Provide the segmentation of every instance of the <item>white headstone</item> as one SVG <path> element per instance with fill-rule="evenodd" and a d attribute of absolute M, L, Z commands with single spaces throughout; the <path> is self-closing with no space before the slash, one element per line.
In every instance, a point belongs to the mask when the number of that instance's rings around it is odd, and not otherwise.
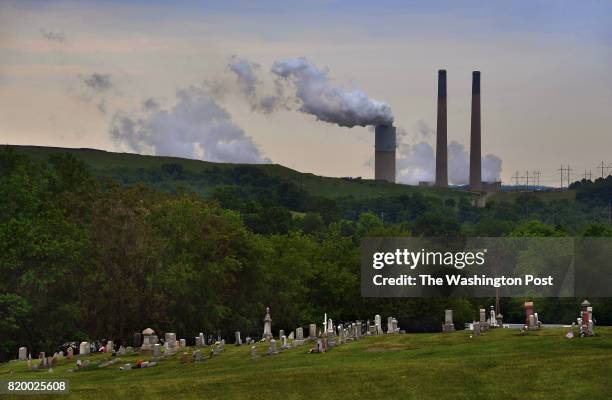
<path fill-rule="evenodd" d="M 235 345 L 239 346 L 243 344 L 242 343 L 241 335 L 240 331 L 236 331 L 235 334 Z"/>
<path fill-rule="evenodd" d="M 157 343 L 153 345 L 153 349 L 152 354 L 153 357 L 160 357 L 161 353 L 161 347 L 159 343 Z"/>
<path fill-rule="evenodd" d="M 21 347 L 19 348 L 18 359 L 22 361 L 23 361 L 27 359 L 27 347 Z"/>
<path fill-rule="evenodd" d="M 79 354 L 82 355 L 86 355 L 90 353 L 90 347 L 89 342 L 81 342 L 80 345 Z"/>
<path fill-rule="evenodd" d="M 271 330 L 271 324 L 272 320 L 270 314 L 270 310 L 268 306 L 266 309 L 266 314 L 264 320 L 264 329 L 263 336 L 265 339 L 269 339 L 273 337 Z"/>

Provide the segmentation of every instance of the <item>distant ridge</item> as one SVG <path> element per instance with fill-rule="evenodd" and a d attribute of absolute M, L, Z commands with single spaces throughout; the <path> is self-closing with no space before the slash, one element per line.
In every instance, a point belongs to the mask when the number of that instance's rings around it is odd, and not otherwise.
<path fill-rule="evenodd" d="M 95 176 L 100 177 L 108 176 L 126 184 L 133 184 L 141 181 L 163 189 L 169 189 L 181 185 L 189 189 L 206 195 L 212 193 L 215 187 L 229 183 L 214 184 L 214 177 L 220 174 L 235 175 L 242 173 L 261 173 L 293 183 L 313 195 L 331 198 L 351 196 L 358 198 L 371 198 L 407 194 L 418 192 L 436 196 L 451 197 L 472 197 L 476 195 L 466 190 L 454 190 L 429 187 L 419 187 L 360 178 L 340 178 L 320 176 L 310 173 L 303 173 L 278 164 L 244 164 L 222 163 L 175 157 L 122 153 L 90 148 L 72 148 L 26 145 L 3 145 L 11 148 L 20 153 L 25 154 L 34 160 L 43 161 L 48 159 L 51 154 L 68 153 L 87 164 Z M 156 172 L 161 171 L 162 166 L 175 163 L 190 176 L 196 176 L 207 182 L 205 186 L 196 181 L 177 178 L 171 179 L 166 176 L 157 176 Z"/>

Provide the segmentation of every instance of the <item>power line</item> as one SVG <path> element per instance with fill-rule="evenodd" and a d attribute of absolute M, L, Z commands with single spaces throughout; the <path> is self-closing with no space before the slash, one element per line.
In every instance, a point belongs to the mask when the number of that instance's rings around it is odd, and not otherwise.
<path fill-rule="evenodd" d="M 569 187 L 570 183 L 570 175 L 571 169 L 569 164 L 564 169 L 563 163 L 558 171 L 560 171 L 561 188 L 565 187 L 564 186 L 564 179 L 568 180 L 567 181 L 567 187 Z"/>

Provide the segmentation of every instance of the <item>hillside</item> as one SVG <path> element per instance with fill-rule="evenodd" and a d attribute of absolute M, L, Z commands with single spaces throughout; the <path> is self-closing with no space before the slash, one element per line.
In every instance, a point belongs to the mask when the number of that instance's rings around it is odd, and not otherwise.
<path fill-rule="evenodd" d="M 448 334 L 417 334 L 372 336 L 336 347 L 324 354 L 307 354 L 309 345 L 283 351 L 275 356 L 265 356 L 267 344 L 258 343 L 258 358 L 252 360 L 249 346 L 236 347 L 228 344 L 219 356 L 197 363 L 180 363 L 180 355 L 160 361 L 157 367 L 125 371 L 118 370 L 120 365 L 137 362 L 138 355 L 122 356 L 120 363 L 102 368 L 94 364 L 110 357 L 106 355 L 84 356 L 91 361 L 91 367 L 73 372 L 75 362 L 64 359 L 49 373 L 45 371 L 27 371 L 25 361 L 0 364 L 0 379 L 23 380 L 68 379 L 71 394 L 63 397 L 96 399 L 117 398 L 296 399 L 361 399 L 365 397 L 379 399 L 438 399 L 442 398 L 469 399 L 548 399 L 553 391 L 555 399 L 604 398 L 609 391 L 609 378 L 612 374 L 610 351 L 612 344 L 612 330 L 600 326 L 597 337 L 567 340 L 564 336 L 567 330 L 549 328 L 523 336 L 515 329 L 495 330 L 472 339 L 466 330 Z M 194 348 L 187 348 L 189 359 Z M 210 348 L 203 351 L 208 356 Z"/>
<path fill-rule="evenodd" d="M 45 161 L 53 153 L 70 153 L 90 166 L 94 174 L 99 177 L 108 176 L 126 184 L 133 184 L 141 181 L 161 189 L 172 190 L 179 186 L 209 196 L 216 187 L 231 184 L 240 184 L 240 174 L 262 174 L 295 184 L 314 196 L 333 198 L 352 196 L 356 198 L 371 198 L 383 196 L 409 194 L 417 192 L 437 197 L 472 198 L 477 194 L 465 190 L 410 186 L 366 179 L 349 179 L 325 177 L 296 171 L 278 164 L 237 164 L 219 163 L 173 157 L 140 155 L 128 153 L 117 153 L 94 149 L 9 145 L 13 149 L 30 157 L 35 160 Z M 180 177 L 172 173 L 162 174 L 163 165 L 179 165 L 181 169 Z"/>

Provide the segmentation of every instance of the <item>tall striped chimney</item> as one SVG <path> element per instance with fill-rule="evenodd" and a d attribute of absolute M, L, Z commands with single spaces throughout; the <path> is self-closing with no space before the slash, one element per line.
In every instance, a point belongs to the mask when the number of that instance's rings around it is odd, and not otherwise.
<path fill-rule="evenodd" d="M 438 92 L 437 115 L 437 131 L 436 154 L 436 186 L 441 187 L 448 187 L 448 168 L 447 145 L 447 101 L 446 78 L 446 70 L 438 70 Z"/>
<path fill-rule="evenodd" d="M 471 122 L 470 160 L 470 188 L 474 190 L 481 190 L 482 186 L 481 169 L 481 110 L 480 87 L 480 71 L 473 71 L 472 76 L 472 99 Z"/>

